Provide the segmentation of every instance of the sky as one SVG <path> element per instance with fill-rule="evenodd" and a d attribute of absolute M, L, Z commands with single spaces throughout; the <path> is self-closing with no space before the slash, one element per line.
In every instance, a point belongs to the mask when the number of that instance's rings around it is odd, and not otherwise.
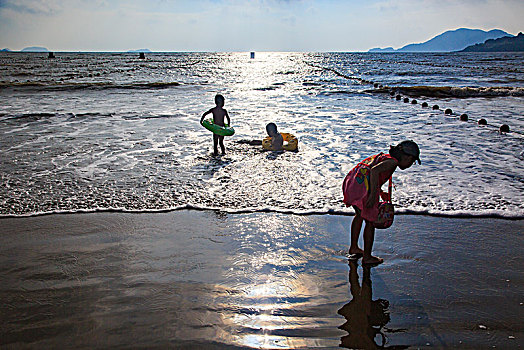
<path fill-rule="evenodd" d="M 281 51 L 317 52 L 332 51 L 364 51 L 377 47 L 390 47 L 398 48 L 410 43 L 424 42 L 445 31 L 464 27 L 483 30 L 500 29 L 515 35 L 524 30 L 524 0 L 272 0 L 0 0 L 0 48 L 19 50 L 31 46 L 41 46 L 53 51 L 123 51 L 147 48 L 152 51 Z"/>

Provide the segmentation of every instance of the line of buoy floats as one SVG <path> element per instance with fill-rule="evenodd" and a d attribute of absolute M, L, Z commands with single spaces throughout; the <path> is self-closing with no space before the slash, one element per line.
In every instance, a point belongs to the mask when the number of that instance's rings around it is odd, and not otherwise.
<path fill-rule="evenodd" d="M 395 98 L 395 100 L 399 101 L 401 100 L 405 103 L 409 103 L 415 105 L 419 102 L 415 99 L 411 99 L 407 97 L 402 97 L 395 88 L 391 88 L 375 82 L 359 78 L 352 78 L 359 81 L 362 83 L 366 83 L 372 85 L 376 89 L 381 89 L 390 90 L 389 94 L 391 98 Z M 452 116 L 458 116 L 460 121 L 468 122 L 469 118 L 468 114 L 464 113 L 460 114 L 454 113 L 451 108 L 441 109 L 439 105 L 436 104 L 431 107 L 432 110 L 443 110 L 445 115 Z M 499 128 L 499 132 L 504 133 L 510 133 L 510 127 L 506 124 L 502 124 Z M 496 127 L 496 126 L 488 124 L 486 119 L 482 118 L 477 121 L 477 125 L 484 126 L 491 126 Z M 429 108 L 429 105 L 426 101 L 420 104 L 424 108 Z"/>
<path fill-rule="evenodd" d="M 371 85 L 376 89 L 389 90 L 390 97 L 398 101 L 402 100 L 405 103 L 409 103 L 413 105 L 419 104 L 416 99 L 411 99 L 407 97 L 402 97 L 398 91 L 398 88 L 393 88 L 380 84 L 376 82 L 364 79 L 358 77 L 354 77 L 343 74 L 332 68 L 317 66 L 312 64 L 308 64 L 309 66 L 329 71 L 341 77 L 352 80 L 355 80 L 363 84 L 367 84 Z M 453 113 L 452 109 L 447 108 L 443 110 L 445 115 L 454 116 L 458 116 L 461 121 L 468 122 L 470 117 L 465 113 L 460 114 Z M 502 124 L 498 129 L 500 133 L 510 133 L 510 127 L 506 124 Z M 496 127 L 496 126 L 488 124 L 486 119 L 482 118 L 477 121 L 477 125 L 484 126 L 491 126 Z M 439 105 L 436 104 L 431 107 L 433 111 L 434 110 L 442 110 Z M 429 108 L 429 105 L 426 101 L 420 104 L 424 108 Z"/>

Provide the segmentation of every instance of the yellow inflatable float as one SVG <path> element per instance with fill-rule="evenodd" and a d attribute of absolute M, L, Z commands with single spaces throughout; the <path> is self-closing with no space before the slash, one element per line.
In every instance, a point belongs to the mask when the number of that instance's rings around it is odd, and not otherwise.
<path fill-rule="evenodd" d="M 293 134 L 287 133 L 280 133 L 282 136 L 284 141 L 283 148 L 284 150 L 291 151 L 296 151 L 298 146 L 298 140 Z M 268 136 L 263 139 L 262 143 L 262 147 L 267 150 L 271 150 L 271 137 Z"/>

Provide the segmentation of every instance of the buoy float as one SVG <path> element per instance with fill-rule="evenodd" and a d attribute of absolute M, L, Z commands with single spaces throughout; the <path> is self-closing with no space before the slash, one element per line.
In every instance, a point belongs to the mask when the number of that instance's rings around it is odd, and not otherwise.
<path fill-rule="evenodd" d="M 411 102 L 411 104 L 417 104 L 418 103 L 417 100 L 413 99 Z"/>
<path fill-rule="evenodd" d="M 439 106 L 437 105 L 433 105 L 432 109 L 434 110 L 438 110 L 439 108 Z"/>
<path fill-rule="evenodd" d="M 293 134 L 287 133 L 281 133 L 284 141 L 288 143 L 283 144 L 282 148 L 285 150 L 290 151 L 296 151 L 298 146 L 298 140 Z M 262 147 L 267 150 L 271 150 L 271 137 L 267 136 L 262 141 Z"/>
<path fill-rule="evenodd" d="M 478 120 L 478 125 L 487 125 L 487 120 L 483 118 Z"/>
<path fill-rule="evenodd" d="M 447 115 L 451 115 L 452 114 L 452 110 L 448 108 L 448 109 L 445 110 L 445 114 Z"/>
<path fill-rule="evenodd" d="M 420 105 L 425 108 L 428 107 L 428 103 L 426 102 L 424 102 Z"/>
<path fill-rule="evenodd" d="M 461 121 L 468 121 L 468 115 L 464 113 L 464 114 L 461 115 L 460 118 Z"/>
<path fill-rule="evenodd" d="M 379 84 L 378 83 L 374 83 L 374 87 L 377 88 L 378 88 Z"/>
<path fill-rule="evenodd" d="M 401 95 L 396 95 L 396 100 L 401 100 Z"/>
<path fill-rule="evenodd" d="M 508 125 L 506 124 L 504 124 L 500 126 L 499 130 L 500 132 L 504 132 L 505 133 L 510 132 L 510 129 Z"/>
<path fill-rule="evenodd" d="M 390 93 L 390 96 L 394 97 L 395 96 L 395 92 L 394 91 L 390 91 L 389 95 Z"/>
<path fill-rule="evenodd" d="M 406 103 L 410 102 L 409 101 L 409 98 L 404 98 L 403 102 Z"/>

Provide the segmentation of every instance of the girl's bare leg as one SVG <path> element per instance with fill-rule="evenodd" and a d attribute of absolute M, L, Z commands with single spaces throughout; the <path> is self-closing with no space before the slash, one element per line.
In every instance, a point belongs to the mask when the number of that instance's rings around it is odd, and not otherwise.
<path fill-rule="evenodd" d="M 363 219 L 360 215 L 358 208 L 355 208 L 355 216 L 352 222 L 351 227 L 350 246 L 349 250 L 349 254 L 362 254 L 365 252 L 359 247 L 358 246 L 358 241 L 360 234 L 361 229 L 362 227 Z"/>
<path fill-rule="evenodd" d="M 364 264 L 379 264 L 383 262 L 383 259 L 375 256 L 372 256 L 371 253 L 374 241 L 375 228 L 372 223 L 366 220 L 364 231 L 364 250 L 362 262 Z"/>

